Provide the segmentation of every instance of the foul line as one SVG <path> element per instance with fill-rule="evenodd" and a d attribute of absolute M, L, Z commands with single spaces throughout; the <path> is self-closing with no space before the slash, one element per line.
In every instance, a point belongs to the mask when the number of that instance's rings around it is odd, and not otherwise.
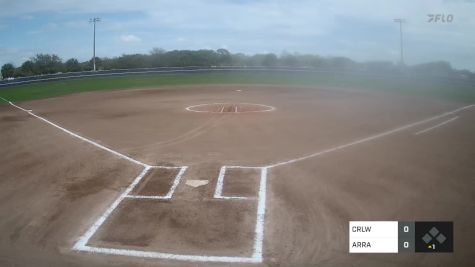
<path fill-rule="evenodd" d="M 233 166 L 224 166 L 221 168 L 214 196 L 216 198 L 242 198 L 240 197 L 228 197 L 222 196 L 222 190 L 226 168 L 259 168 L 261 171 L 261 177 L 259 187 L 253 253 L 251 257 L 206 256 L 198 255 L 186 255 L 124 249 L 106 248 L 86 246 L 90 239 L 111 214 L 126 197 L 130 197 L 130 193 L 149 171 L 152 168 L 162 166 L 151 166 L 129 157 L 70 131 L 42 117 L 35 114 L 31 111 L 18 106 L 7 100 L 0 97 L 4 101 L 17 108 L 77 138 L 109 152 L 119 157 L 140 165 L 144 167 L 142 171 L 127 188 L 109 207 L 96 221 L 88 230 L 85 234 L 81 236 L 72 249 L 89 252 L 111 254 L 130 256 L 156 258 L 170 259 L 190 261 L 215 262 L 229 262 L 252 263 L 258 263 L 262 262 L 266 201 L 266 186 L 268 169 L 275 167 L 293 163 L 339 150 L 355 145 L 371 141 L 386 136 L 441 118 L 448 116 L 469 108 L 475 107 L 475 105 L 469 105 L 419 121 L 345 144 L 314 153 L 309 155 L 261 167 Z M 171 198 L 180 181 L 181 177 L 188 167 L 184 165 L 180 170 L 170 190 L 165 197 Z M 444 122 L 422 131 L 424 132 L 440 126 L 458 118 L 459 117 L 455 117 Z"/>
<path fill-rule="evenodd" d="M 459 117 L 457 116 L 455 117 L 454 117 L 438 124 L 423 130 L 419 131 L 413 134 L 417 135 L 427 132 L 444 125 L 448 123 L 457 119 Z"/>
<path fill-rule="evenodd" d="M 88 230 L 84 235 L 82 235 L 72 249 L 79 250 L 86 250 L 87 244 L 89 240 L 94 234 L 98 229 L 118 206 L 122 201 L 134 188 L 141 180 L 147 173 L 151 167 L 147 166 L 142 171 L 127 188 L 110 206 L 99 218 Z"/>
<path fill-rule="evenodd" d="M 104 146 L 96 142 L 79 135 L 52 122 L 40 116 L 35 114 L 30 110 L 25 109 L 13 103 L 12 102 L 0 97 L 2 100 L 6 102 L 12 106 L 29 114 L 34 117 L 35 117 L 52 126 L 57 128 L 66 133 L 81 140 L 93 145 L 99 148 L 115 155 L 121 158 L 142 166 L 145 167 L 150 166 L 147 164 L 142 162 L 125 155 L 121 153 Z"/>
<path fill-rule="evenodd" d="M 271 168 L 284 165 L 289 164 L 308 159 L 314 157 L 321 156 L 321 155 L 339 150 L 352 146 L 370 141 L 393 134 L 413 127 L 419 125 L 435 120 L 445 117 L 470 108 L 475 107 L 475 104 L 472 104 L 447 112 L 419 121 L 415 122 L 387 131 L 358 140 L 345 144 L 314 153 L 306 156 L 300 157 L 294 159 L 273 164 L 265 166 L 267 168 Z"/>
<path fill-rule="evenodd" d="M 171 198 L 188 166 L 177 167 L 161 166 L 152 166 L 141 162 L 90 140 L 60 126 L 40 116 L 35 114 L 30 110 L 25 109 L 1 97 L 0 98 L 12 106 L 29 114 L 70 135 L 111 153 L 119 157 L 145 167 L 141 172 L 126 189 L 89 228 L 78 240 L 73 246 L 73 250 L 95 253 L 113 254 L 118 255 L 168 259 L 190 261 L 213 262 L 258 263 L 262 262 L 262 252 L 264 233 L 265 207 L 266 197 L 267 167 L 258 167 L 261 171 L 261 175 L 258 198 L 254 243 L 252 256 L 248 257 L 218 256 L 188 255 L 124 249 L 120 249 L 88 246 L 87 243 L 125 198 L 146 198 L 169 199 Z M 181 168 L 166 196 L 142 196 L 130 195 L 131 192 L 152 168 Z M 220 192 L 222 192 L 222 186 L 226 166 L 222 166 L 220 174 L 221 178 L 221 187 Z M 234 199 L 238 198 L 243 199 L 243 197 L 225 197 L 220 194 L 216 198 Z M 256 168 L 252 167 L 229 166 L 229 168 Z"/>

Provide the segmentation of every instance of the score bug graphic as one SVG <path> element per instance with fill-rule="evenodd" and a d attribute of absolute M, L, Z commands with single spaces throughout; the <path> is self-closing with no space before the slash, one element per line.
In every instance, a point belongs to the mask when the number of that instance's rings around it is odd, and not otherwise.
<path fill-rule="evenodd" d="M 377 253 L 422 252 L 426 253 L 447 252 L 453 252 L 453 222 L 425 222 L 403 221 L 350 221 L 349 226 L 349 253 Z"/>

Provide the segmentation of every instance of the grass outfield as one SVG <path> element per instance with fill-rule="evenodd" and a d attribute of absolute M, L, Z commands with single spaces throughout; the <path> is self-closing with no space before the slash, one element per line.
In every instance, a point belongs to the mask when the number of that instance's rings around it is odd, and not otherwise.
<path fill-rule="evenodd" d="M 212 84 L 260 84 L 310 86 L 325 86 L 338 88 L 352 88 L 372 90 L 381 90 L 405 93 L 409 93 L 465 103 L 475 103 L 475 85 L 462 82 L 450 82 L 442 80 L 417 79 L 411 78 L 366 76 L 351 74 L 309 73 L 231 73 L 165 74 L 130 75 L 124 76 L 79 78 L 14 86 L 0 89 L 0 96 L 14 102 L 59 96 L 68 94 L 88 91 L 154 87 L 169 85 Z"/>

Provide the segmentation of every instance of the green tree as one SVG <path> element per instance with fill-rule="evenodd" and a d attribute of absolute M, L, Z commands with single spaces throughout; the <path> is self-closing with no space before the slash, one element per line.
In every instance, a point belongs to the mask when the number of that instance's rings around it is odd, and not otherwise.
<path fill-rule="evenodd" d="M 150 52 L 150 54 L 147 58 L 147 65 L 150 67 L 159 67 L 166 66 L 166 62 L 164 60 L 166 52 L 164 49 L 160 48 L 153 48 Z"/>
<path fill-rule="evenodd" d="M 166 53 L 165 49 L 161 48 L 158 48 L 156 47 L 154 48 L 150 51 L 151 56 L 152 55 L 160 55 Z"/>
<path fill-rule="evenodd" d="M 30 76 L 36 74 L 35 72 L 35 68 L 34 63 L 30 60 L 26 60 L 21 66 L 21 71 L 24 76 Z"/>
<path fill-rule="evenodd" d="M 300 65 L 301 65 L 297 56 L 292 54 L 287 53 L 283 53 L 283 54 L 280 59 L 282 65 L 288 67 L 296 67 Z"/>
<path fill-rule="evenodd" d="M 73 58 L 66 60 L 65 64 L 65 70 L 68 72 L 73 72 L 80 71 L 81 69 L 81 67 L 77 59 Z"/>
<path fill-rule="evenodd" d="M 13 64 L 9 63 L 2 65 L 1 72 L 3 79 L 13 77 L 15 72 L 15 68 Z"/>
<path fill-rule="evenodd" d="M 96 69 L 100 70 L 103 69 L 102 63 L 102 59 L 98 57 L 95 58 L 96 64 Z M 92 57 L 91 60 L 88 61 L 87 68 L 89 70 L 93 70 L 93 65 L 94 63 Z"/>
<path fill-rule="evenodd" d="M 355 62 L 352 60 L 348 58 L 344 57 L 332 57 L 327 60 L 328 67 L 333 70 L 341 71 L 356 70 L 357 67 Z"/>
<path fill-rule="evenodd" d="M 50 55 L 51 54 L 37 54 L 36 56 L 30 59 L 33 63 L 35 68 L 35 73 L 40 74 L 50 74 L 59 72 L 63 71 L 63 66 L 62 61 L 60 57 L 54 54 Z"/>
<path fill-rule="evenodd" d="M 420 64 L 413 66 L 412 68 L 416 73 L 428 75 L 441 76 L 449 76 L 452 74 L 453 70 L 450 63 L 445 61 L 434 61 L 436 62 L 432 62 Z"/>
<path fill-rule="evenodd" d="M 146 55 L 139 54 L 135 54 L 125 55 L 125 54 L 115 59 L 115 68 L 123 69 L 127 69 L 140 68 L 147 67 L 146 64 L 147 60 Z"/>
<path fill-rule="evenodd" d="M 231 54 L 231 64 L 234 66 L 244 66 L 248 65 L 248 61 L 249 57 L 242 53 L 238 53 L 236 54 Z"/>
<path fill-rule="evenodd" d="M 262 65 L 268 67 L 272 67 L 277 65 L 278 61 L 278 59 L 276 55 L 271 53 L 264 55 L 264 57 L 262 61 Z"/>
<path fill-rule="evenodd" d="M 398 68 L 397 67 L 393 62 L 389 61 L 368 61 L 370 62 L 365 62 L 364 64 L 366 71 L 373 73 L 394 73 L 396 72 Z"/>
<path fill-rule="evenodd" d="M 231 54 L 228 50 L 224 49 L 221 48 L 216 51 L 218 55 L 218 63 L 221 65 L 231 65 L 232 60 L 231 55 Z"/>

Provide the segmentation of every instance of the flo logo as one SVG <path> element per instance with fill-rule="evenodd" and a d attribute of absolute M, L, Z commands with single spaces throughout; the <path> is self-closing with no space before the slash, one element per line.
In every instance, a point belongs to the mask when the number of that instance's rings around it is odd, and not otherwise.
<path fill-rule="evenodd" d="M 450 23 L 453 21 L 454 17 L 452 14 L 428 14 L 428 22 L 431 23 Z"/>

